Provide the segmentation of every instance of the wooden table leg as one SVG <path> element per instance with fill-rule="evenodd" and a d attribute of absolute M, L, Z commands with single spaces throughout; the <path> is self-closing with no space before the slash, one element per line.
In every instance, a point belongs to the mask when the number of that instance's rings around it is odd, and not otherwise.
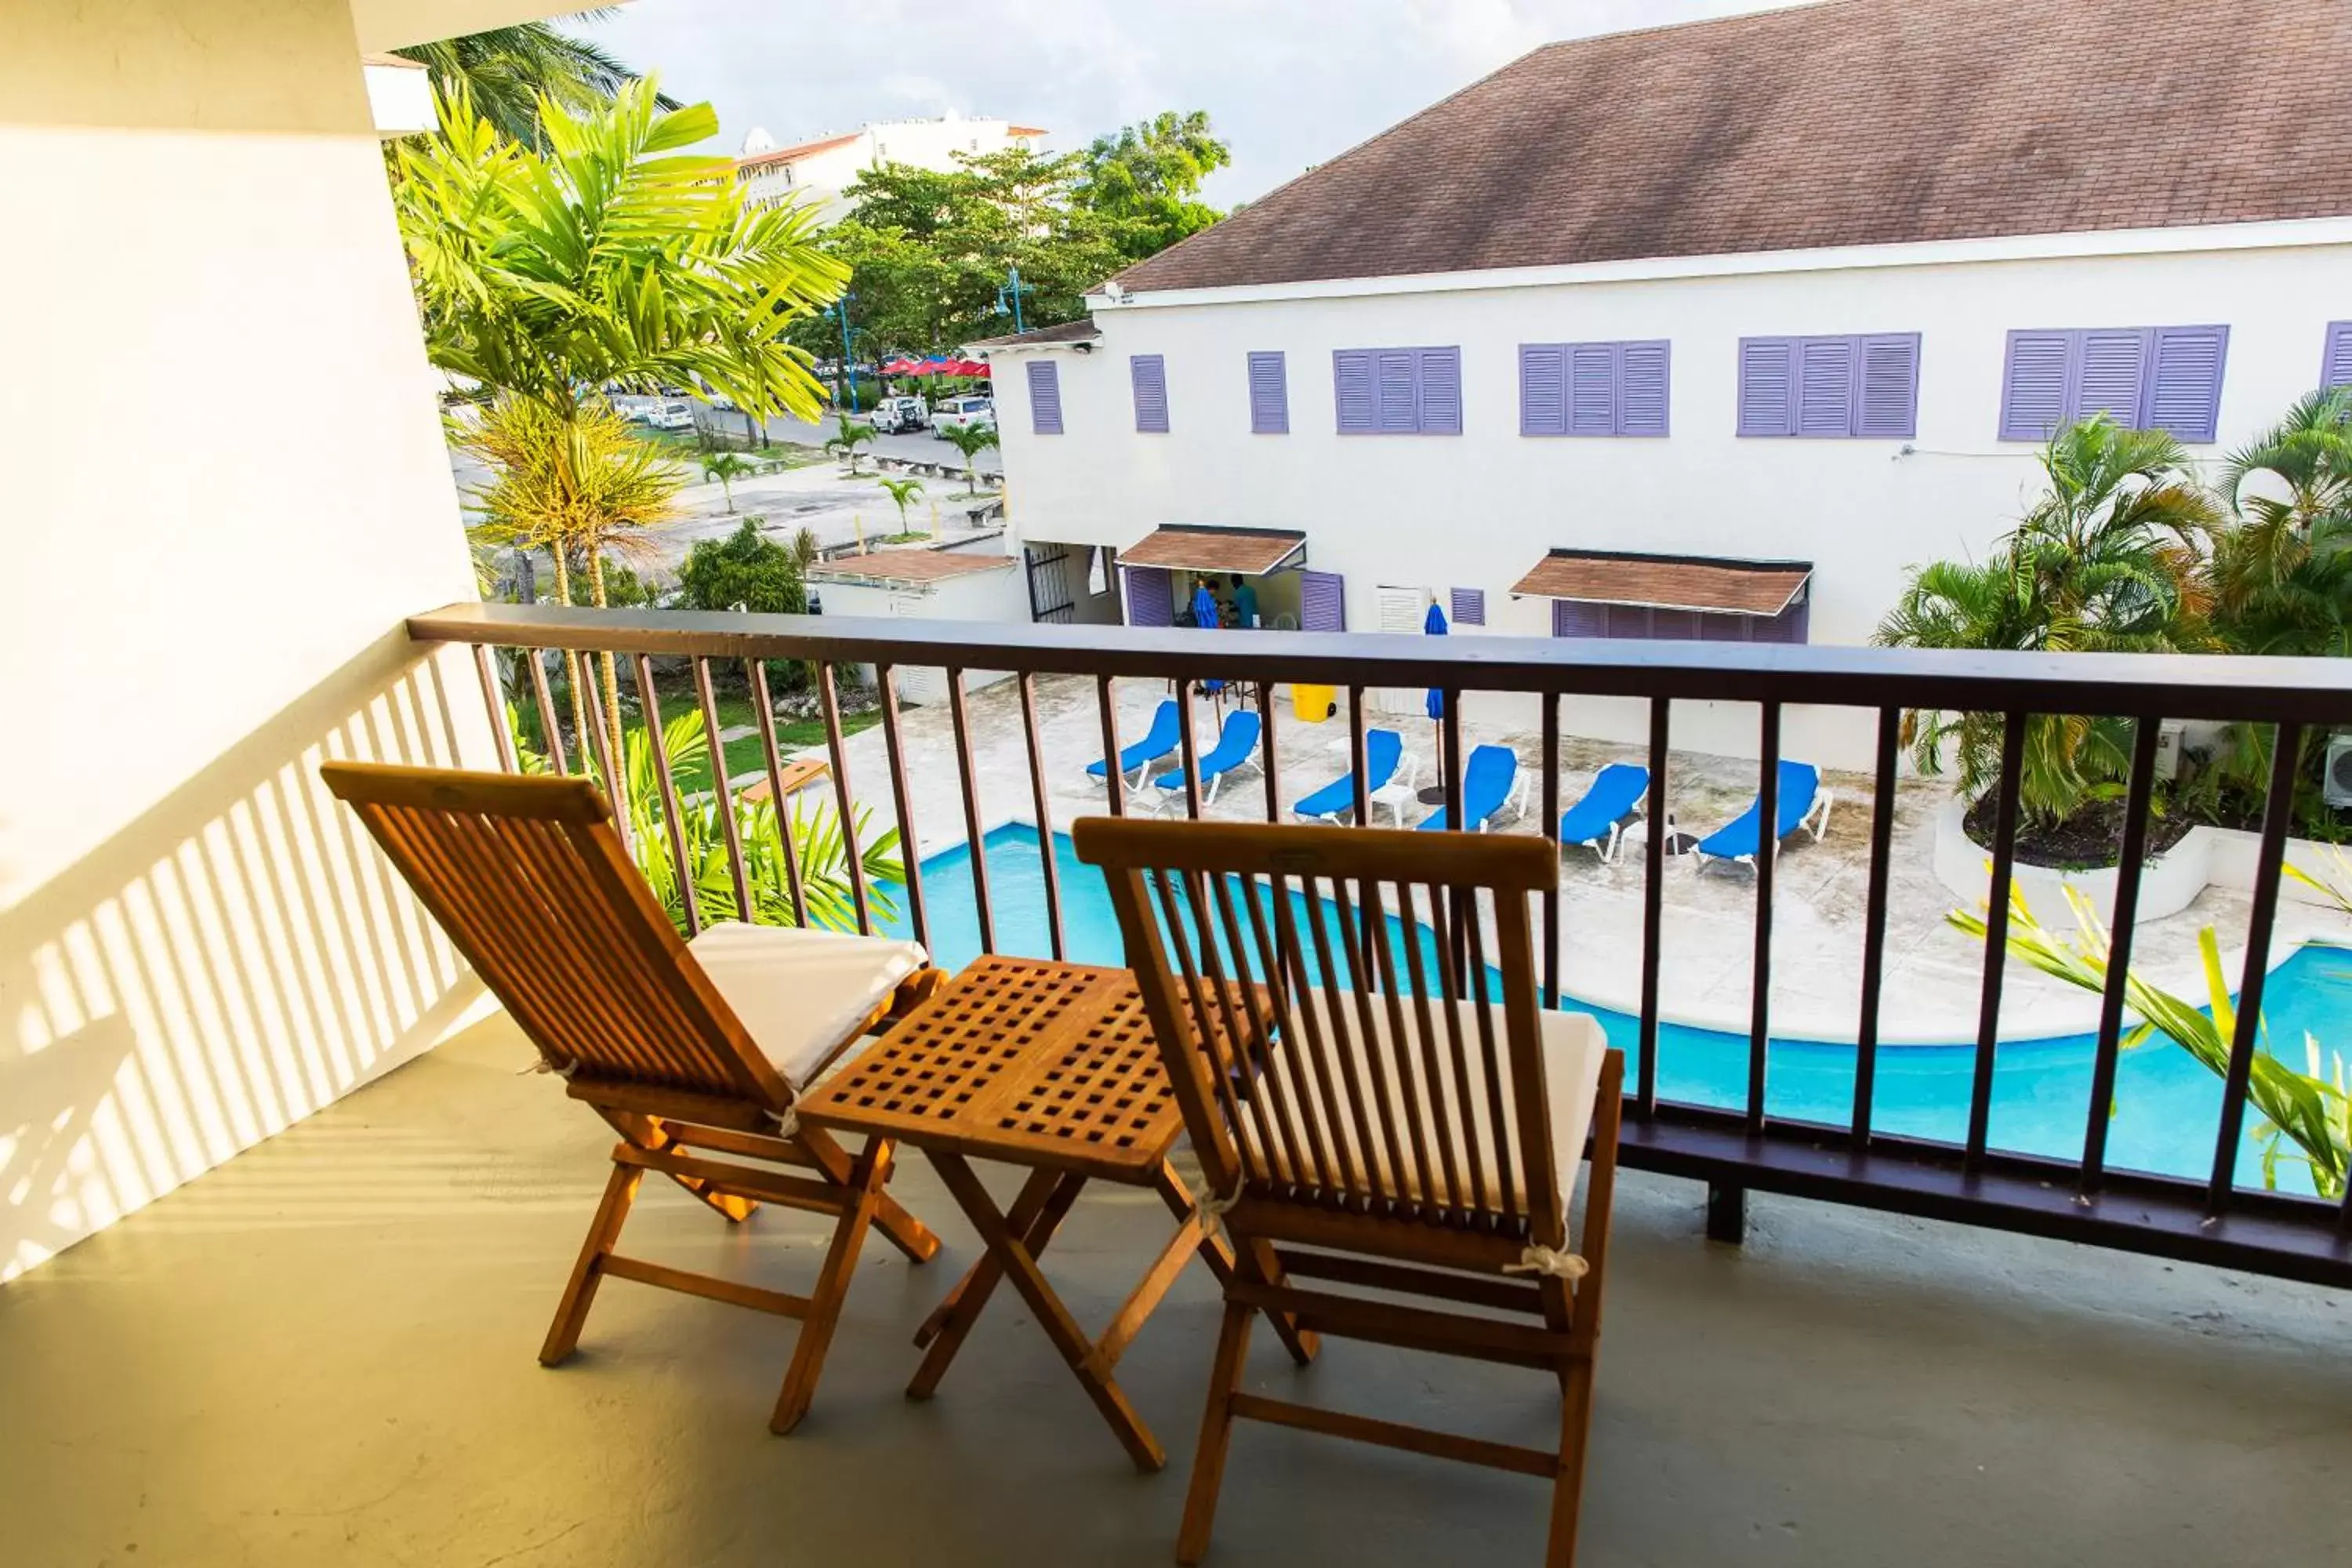
<path fill-rule="evenodd" d="M 908 1398 L 931 1397 L 1003 1276 L 1003 1265 L 993 1253 L 985 1251 L 917 1331 L 915 1343 L 929 1352 L 906 1391 Z M 1075 1203 L 1085 1184 L 1084 1178 L 1039 1169 L 1026 1181 L 1006 1221 L 1008 1230 L 1022 1237 L 1033 1258 L 1042 1252 Z"/>
<path fill-rule="evenodd" d="M 1116 1383 L 1097 1345 L 1088 1339 L 1043 1275 L 1024 1239 L 1014 1234 L 969 1164 L 961 1155 L 929 1151 L 932 1163 L 1002 1268 L 1037 1317 L 1039 1322 L 1139 1468 L 1150 1473 L 1165 1467 L 1165 1453 Z"/>
<path fill-rule="evenodd" d="M 1199 1208 L 1190 1190 L 1171 1163 L 1164 1160 L 1153 1175 L 1152 1185 L 1180 1221 L 1192 1224 Z M 1266 1315 L 1270 1324 L 1297 1365 L 1311 1365 L 1318 1348 L 1318 1336 L 1310 1331 L 1301 1331 L 1290 1315 L 1269 1310 Z M 1197 1249 L 1223 1289 L 1236 1276 L 1236 1257 L 1221 1237 L 1203 1233 L 1197 1237 Z M 1266 1284 L 1281 1284 L 1279 1266 L 1272 1257 L 1272 1248 L 1264 1242 L 1253 1242 L 1251 1278 Z"/>

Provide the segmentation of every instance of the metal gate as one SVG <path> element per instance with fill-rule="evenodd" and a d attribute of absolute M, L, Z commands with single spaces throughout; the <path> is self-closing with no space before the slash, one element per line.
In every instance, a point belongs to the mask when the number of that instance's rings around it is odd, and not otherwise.
<path fill-rule="evenodd" d="M 1075 600 L 1068 580 L 1070 549 L 1065 545 L 1024 546 L 1027 580 L 1033 622 L 1067 624 L 1075 621 Z"/>

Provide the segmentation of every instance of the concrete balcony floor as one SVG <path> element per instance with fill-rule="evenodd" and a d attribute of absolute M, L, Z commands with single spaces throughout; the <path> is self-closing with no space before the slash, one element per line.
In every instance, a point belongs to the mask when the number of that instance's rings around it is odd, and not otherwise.
<path fill-rule="evenodd" d="M 1002 1292 L 935 1402 L 904 1401 L 912 1330 L 976 1248 L 920 1158 L 905 1163 L 896 1191 L 948 1240 L 929 1268 L 870 1245 L 811 1419 L 789 1439 L 763 1426 L 796 1329 L 772 1318 L 616 1280 L 605 1286 L 575 1362 L 543 1371 L 533 1355 L 603 1180 L 608 1134 L 538 1076 L 516 1031 L 498 1017 L 0 1289 L 0 1562 L 33 1565 L 793 1563 L 1164 1564 L 1171 1555 L 1217 1314 L 1205 1271 L 1190 1270 L 1121 1366 L 1122 1382 L 1172 1454 L 1165 1474 L 1138 1478 L 1011 1291 Z M 1635 1174 L 1622 1184 L 1580 1562 L 1589 1565 L 2181 1564 L 2342 1562 L 2352 1301 L 2330 1292 L 2005 1237 L 1761 1198 L 1745 1250 L 1706 1244 L 1694 1186 Z M 1535 1563 L 1548 1495 L 1523 1479 L 1244 1423 L 1228 1475 L 1213 1563 Z M 1251 1382 L 1354 1410 L 1533 1444 L 1556 1431 L 1556 1393 L 1537 1374 L 1337 1342 L 1304 1374 L 1257 1335 Z M 824 1237 L 818 1220 L 771 1209 L 732 1230 L 674 1189 L 649 1181 L 625 1246 L 653 1258 L 805 1289 Z M 1080 1316 L 1098 1324 L 1166 1231 L 1155 1199 L 1095 1185 L 1048 1258 Z"/>

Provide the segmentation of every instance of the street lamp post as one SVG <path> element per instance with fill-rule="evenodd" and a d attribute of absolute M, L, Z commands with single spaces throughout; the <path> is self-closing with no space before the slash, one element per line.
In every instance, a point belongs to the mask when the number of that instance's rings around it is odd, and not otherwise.
<path fill-rule="evenodd" d="M 850 331 L 847 314 L 848 304 L 855 299 L 855 294 L 845 291 L 835 302 L 834 309 L 841 325 L 843 350 L 840 379 L 846 386 L 845 400 L 852 415 L 859 412 L 854 364 L 852 360 Z"/>
<path fill-rule="evenodd" d="M 996 310 L 999 315 L 1009 313 L 1013 316 L 1016 334 L 1025 331 L 1021 304 L 1021 293 L 1031 286 L 1023 284 L 1016 265 L 1009 268 L 1009 281 L 999 288 Z"/>

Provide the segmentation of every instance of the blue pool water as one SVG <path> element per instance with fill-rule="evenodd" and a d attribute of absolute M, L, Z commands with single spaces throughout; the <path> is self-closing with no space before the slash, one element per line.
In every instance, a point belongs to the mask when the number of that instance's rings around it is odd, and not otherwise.
<path fill-rule="evenodd" d="M 2110 1165 L 2200 1178 L 2209 1173 L 2218 1132 L 2221 1080 L 2160 1035 L 2121 1058 L 2107 1151 Z M 2092 1035 L 2001 1041 L 1997 1055 L 1989 1136 L 1998 1148 L 2073 1160 L 2081 1157 L 2095 1047 Z M 1879 1052 L 1873 1121 L 1884 1131 L 1963 1142 L 1974 1058 L 1973 1045 L 1885 1047 Z M 2263 1002 L 2270 1035 L 2299 1067 L 2306 1030 L 2339 1050 L 2352 1042 L 2352 952 L 2310 946 L 2272 971 Z M 988 833 L 984 841 L 997 950 L 1042 957 L 1051 953 L 1038 836 L 1017 824 Z M 1769 1047 L 1767 1109 L 1772 1116 L 1843 1125 L 1852 1115 L 1855 1053 L 1853 1047 L 1775 1039 Z M 1658 1085 L 1662 1098 L 1731 1109 L 1744 1105 L 1748 1066 L 1747 1037 L 1664 1022 L 1660 1026 Z M 982 952 L 968 846 L 924 859 L 922 883 L 934 961 L 960 969 Z M 1077 860 L 1066 836 L 1054 839 L 1068 959 L 1116 966 L 1123 963 L 1122 942 L 1101 875 Z M 1612 1042 L 1627 1052 L 1629 1084 L 1639 1063 L 1638 1019 L 1562 996 L 1562 1005 L 1595 1014 Z M 2240 1152 L 2239 1181 L 2261 1185 L 2260 1149 L 2250 1139 Z M 2311 1191 L 2299 1167 L 2282 1166 L 2282 1189 Z M 913 934 L 904 907 L 887 925 L 896 934 Z M 1668 952 L 1664 984 L 1672 985 L 1673 953 Z"/>

